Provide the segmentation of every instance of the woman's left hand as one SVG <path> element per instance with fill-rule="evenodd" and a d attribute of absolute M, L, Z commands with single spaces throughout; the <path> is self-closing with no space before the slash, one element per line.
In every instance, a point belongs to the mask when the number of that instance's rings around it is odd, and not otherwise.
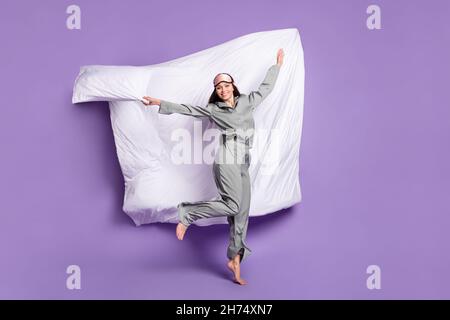
<path fill-rule="evenodd" d="M 281 66 L 283 63 L 284 56 L 284 52 L 283 49 L 280 48 L 277 53 L 277 65 Z"/>

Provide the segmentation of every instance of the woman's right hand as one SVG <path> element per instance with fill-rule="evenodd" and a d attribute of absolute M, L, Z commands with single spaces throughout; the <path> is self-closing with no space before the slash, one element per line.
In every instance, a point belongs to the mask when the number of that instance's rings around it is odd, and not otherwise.
<path fill-rule="evenodd" d="M 144 96 L 142 102 L 146 105 L 157 105 L 159 106 L 161 101 L 159 100 L 161 99 L 153 98 L 148 96 Z"/>

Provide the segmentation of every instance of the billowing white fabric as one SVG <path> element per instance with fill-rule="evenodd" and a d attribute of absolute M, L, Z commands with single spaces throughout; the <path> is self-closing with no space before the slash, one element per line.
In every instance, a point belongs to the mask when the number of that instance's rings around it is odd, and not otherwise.
<path fill-rule="evenodd" d="M 137 225 L 156 222 L 177 222 L 177 203 L 210 200 L 218 196 L 213 177 L 211 161 L 202 160 L 203 153 L 214 152 L 218 139 L 208 140 L 208 134 L 214 131 L 215 125 L 206 118 L 196 118 L 179 114 L 165 115 L 158 113 L 158 105 L 146 106 L 140 101 L 145 95 L 177 103 L 186 103 L 205 107 L 213 90 L 214 75 L 223 72 L 231 74 L 240 92 L 246 94 L 257 89 L 270 66 L 276 63 L 276 54 L 279 48 L 283 48 L 285 56 L 276 84 L 272 92 L 256 109 L 254 115 L 256 130 L 249 171 L 252 185 L 250 216 L 264 215 L 289 207 L 301 201 L 301 194 L 299 178 L 299 157 L 304 101 L 304 66 L 303 51 L 298 29 L 290 28 L 249 34 L 210 48 L 173 60 L 158 64 L 145 66 L 114 66 L 94 65 L 82 66 L 74 84 L 72 102 L 109 101 L 111 121 L 118 158 L 125 181 L 125 192 L 123 209 Z M 191 164 L 177 164 L 177 150 L 192 147 Z M 226 217 L 196 220 L 196 225 L 207 225 L 227 222 Z"/>

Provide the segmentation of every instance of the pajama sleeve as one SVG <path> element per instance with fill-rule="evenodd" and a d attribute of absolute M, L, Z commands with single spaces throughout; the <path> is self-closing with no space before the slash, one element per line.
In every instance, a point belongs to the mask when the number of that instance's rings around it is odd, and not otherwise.
<path fill-rule="evenodd" d="M 250 104 L 254 110 L 267 96 L 268 96 L 274 87 L 281 67 L 277 64 L 271 66 L 268 70 L 264 79 L 260 85 L 257 91 L 253 91 L 248 95 Z"/>
<path fill-rule="evenodd" d="M 186 104 L 179 104 L 163 100 L 160 99 L 160 104 L 159 113 L 164 114 L 169 114 L 176 113 L 190 116 L 199 117 L 211 117 L 211 111 L 208 106 L 203 107 Z"/>

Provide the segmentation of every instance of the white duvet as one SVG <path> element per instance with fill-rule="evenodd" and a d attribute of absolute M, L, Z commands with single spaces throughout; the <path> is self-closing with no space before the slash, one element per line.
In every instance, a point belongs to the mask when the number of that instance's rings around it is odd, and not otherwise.
<path fill-rule="evenodd" d="M 285 55 L 276 85 L 271 93 L 255 111 L 254 116 L 256 128 L 249 171 L 252 187 L 250 216 L 264 215 L 289 207 L 301 201 L 301 192 L 299 178 L 299 156 L 302 126 L 304 97 L 304 60 L 300 36 L 297 29 L 290 28 L 249 34 L 198 52 L 173 60 L 158 64 L 145 66 L 116 66 L 94 65 L 82 66 L 74 84 L 72 102 L 108 101 L 116 149 L 125 184 L 123 210 L 138 225 L 156 222 L 178 222 L 176 207 L 178 203 L 208 200 L 218 197 L 212 172 L 212 165 L 205 154 L 213 154 L 217 143 L 214 124 L 208 120 L 176 114 L 168 115 L 158 114 L 158 105 L 146 106 L 140 101 L 145 95 L 173 102 L 206 106 L 213 89 L 213 77 L 220 72 L 226 72 L 232 75 L 241 93 L 257 90 L 268 68 L 276 62 L 276 51 L 283 47 Z M 227 222 L 225 217 L 196 220 L 196 225 L 207 225 Z M 184 147 L 183 159 L 178 155 Z"/>

